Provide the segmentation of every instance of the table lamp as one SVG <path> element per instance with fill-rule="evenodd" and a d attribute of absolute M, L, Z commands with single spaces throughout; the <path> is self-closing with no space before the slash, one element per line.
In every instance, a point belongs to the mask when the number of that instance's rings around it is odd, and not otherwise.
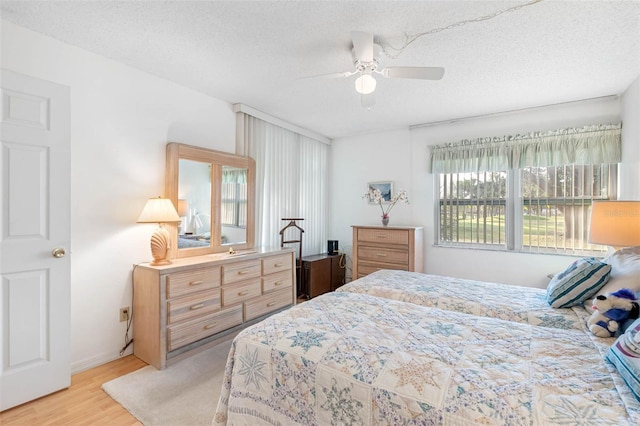
<path fill-rule="evenodd" d="M 589 243 L 611 246 L 615 249 L 640 245 L 640 201 L 594 201 L 591 210 L 591 215 L 589 239 Z"/>
<path fill-rule="evenodd" d="M 168 231 L 164 226 L 165 223 L 172 222 L 179 222 L 180 218 L 171 200 L 159 197 L 155 198 L 150 198 L 147 202 L 136 223 L 158 223 L 159 226 L 152 235 L 150 244 L 153 260 L 150 264 L 154 266 L 170 264 L 172 262 L 168 259 L 170 244 L 170 236 Z"/>
<path fill-rule="evenodd" d="M 188 200 L 184 199 L 178 199 L 178 207 L 177 211 L 181 219 L 179 226 L 179 234 L 184 234 L 187 227 L 187 216 L 189 212 L 189 205 Z"/>

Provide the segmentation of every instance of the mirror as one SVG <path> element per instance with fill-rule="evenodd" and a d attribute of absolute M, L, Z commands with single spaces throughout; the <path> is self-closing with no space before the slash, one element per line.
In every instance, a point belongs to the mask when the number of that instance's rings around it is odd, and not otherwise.
<path fill-rule="evenodd" d="M 177 249 L 209 246 L 211 223 L 211 164 L 207 163 L 184 159 L 179 159 L 178 176 L 178 199 L 177 208 L 181 221 L 178 226 L 177 239 Z"/>
<path fill-rule="evenodd" d="M 222 228 L 221 243 L 235 245 L 246 243 L 246 237 L 247 211 L 246 207 L 247 201 L 247 169 L 227 166 L 225 164 L 222 168 L 221 203 L 221 226 Z"/>
<path fill-rule="evenodd" d="M 165 196 L 172 200 L 182 220 L 179 224 L 167 226 L 172 237 L 171 257 L 186 257 L 227 251 L 232 246 L 234 250 L 252 248 L 254 241 L 254 201 L 255 163 L 252 158 L 176 143 L 168 143 L 167 148 L 167 165 L 165 187 Z"/>

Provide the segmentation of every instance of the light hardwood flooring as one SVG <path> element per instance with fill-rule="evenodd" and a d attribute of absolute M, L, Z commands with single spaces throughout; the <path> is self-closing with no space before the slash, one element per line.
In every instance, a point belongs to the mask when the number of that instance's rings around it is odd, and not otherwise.
<path fill-rule="evenodd" d="M 142 425 L 138 421 L 101 389 L 101 384 L 146 366 L 144 362 L 131 355 L 122 358 L 72 376 L 70 387 L 28 403 L 7 410 L 0 413 L 0 425 L 4 426 L 15 425 L 27 425 L 31 426 L 50 425 L 113 425 L 117 426 Z"/>

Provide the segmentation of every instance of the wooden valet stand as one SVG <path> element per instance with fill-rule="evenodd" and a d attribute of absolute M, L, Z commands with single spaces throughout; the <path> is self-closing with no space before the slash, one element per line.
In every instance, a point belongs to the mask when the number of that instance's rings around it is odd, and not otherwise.
<path fill-rule="evenodd" d="M 287 225 L 282 228 L 279 232 L 281 240 L 281 248 L 288 244 L 298 244 L 298 255 L 296 261 L 296 279 L 298 286 L 298 297 L 306 300 L 310 299 L 308 288 L 303 288 L 302 271 L 302 237 L 305 230 L 295 223 L 299 221 L 305 220 L 302 218 L 282 218 L 283 221 L 290 221 Z M 299 236 L 298 239 L 285 240 L 285 231 L 290 228 L 294 228 L 294 230 L 299 232 Z"/>

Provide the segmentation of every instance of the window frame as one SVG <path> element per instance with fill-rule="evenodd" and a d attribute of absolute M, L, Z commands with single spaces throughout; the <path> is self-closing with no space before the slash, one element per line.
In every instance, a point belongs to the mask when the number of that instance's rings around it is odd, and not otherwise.
<path fill-rule="evenodd" d="M 440 195 L 441 174 L 449 175 L 453 173 L 434 173 L 434 221 L 435 225 L 434 246 L 438 247 L 467 249 L 536 254 L 550 254 L 571 256 L 602 255 L 608 247 L 604 246 L 600 249 L 569 250 L 565 249 L 544 249 L 534 250 L 535 246 L 530 250 L 524 246 L 524 197 L 522 191 L 522 168 L 511 168 L 502 172 L 506 173 L 505 227 L 505 244 L 496 244 L 469 242 L 443 242 L 441 238 L 441 213 L 442 201 Z M 606 199 L 613 200 L 617 199 L 617 192 L 619 169 L 619 163 L 609 165 L 608 176 L 608 191 Z M 590 202 L 601 200 L 592 196 Z"/>

